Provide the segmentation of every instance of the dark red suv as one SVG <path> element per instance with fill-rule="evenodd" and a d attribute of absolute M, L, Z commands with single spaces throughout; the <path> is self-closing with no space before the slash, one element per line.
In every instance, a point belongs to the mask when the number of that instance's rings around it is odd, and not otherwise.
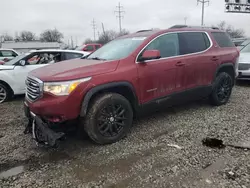
<path fill-rule="evenodd" d="M 190 100 L 197 100 L 208 96 L 213 105 L 223 105 L 229 100 L 236 75 L 239 52 L 226 33 L 215 28 L 211 29 L 176 26 L 167 30 L 155 31 L 140 31 L 136 33 L 124 36 L 110 42 L 84 59 L 77 59 L 59 63 L 37 69 L 30 73 L 26 82 L 27 86 L 25 104 L 25 112 L 30 121 L 26 129 L 27 132 L 32 131 L 35 139 L 39 142 L 53 146 L 63 134 L 57 130 L 65 124 L 73 125 L 76 121 L 81 131 L 84 129 L 91 139 L 100 144 L 106 144 L 116 142 L 125 136 L 131 128 L 133 117 L 147 109 L 156 109 L 178 104 Z"/>

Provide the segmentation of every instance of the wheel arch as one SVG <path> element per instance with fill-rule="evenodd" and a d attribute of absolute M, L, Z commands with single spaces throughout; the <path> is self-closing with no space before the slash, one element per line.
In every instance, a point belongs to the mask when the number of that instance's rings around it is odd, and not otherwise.
<path fill-rule="evenodd" d="M 227 62 L 229 63 L 224 63 L 218 66 L 217 70 L 216 68 L 216 73 L 215 73 L 213 82 L 213 84 L 215 80 L 219 73 L 224 72 L 228 73 L 232 78 L 234 81 L 235 79 L 235 73 L 234 64 L 231 62 Z M 234 82 L 233 83 L 234 85 Z"/>
<path fill-rule="evenodd" d="M 8 88 L 11 92 L 12 95 L 14 95 L 14 92 L 10 85 L 6 82 L 2 80 L 0 80 L 0 84 L 2 84 Z"/>
<path fill-rule="evenodd" d="M 132 107 L 134 112 L 136 113 L 139 105 L 137 96 L 134 88 L 132 84 L 128 82 L 124 81 L 125 82 L 117 82 L 109 83 L 97 86 L 89 90 L 84 97 L 81 107 L 80 116 L 83 117 L 86 115 L 91 102 L 98 96 L 101 94 L 111 92 L 120 94 L 126 98 L 130 103 Z"/>

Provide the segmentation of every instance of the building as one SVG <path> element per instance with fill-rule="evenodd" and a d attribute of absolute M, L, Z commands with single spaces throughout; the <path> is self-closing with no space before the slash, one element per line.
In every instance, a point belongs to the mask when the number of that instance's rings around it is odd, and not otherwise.
<path fill-rule="evenodd" d="M 55 42 L 48 42 L 34 41 L 22 42 L 24 41 L 19 42 L 11 41 L 5 41 L 4 43 L 3 41 L 1 48 L 12 49 L 13 49 L 20 53 L 25 53 L 30 51 L 30 50 L 47 49 L 60 49 L 61 45 L 61 43 Z"/>

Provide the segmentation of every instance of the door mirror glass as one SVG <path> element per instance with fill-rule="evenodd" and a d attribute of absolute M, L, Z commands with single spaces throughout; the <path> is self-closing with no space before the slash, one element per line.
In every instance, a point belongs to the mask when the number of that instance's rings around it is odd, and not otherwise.
<path fill-rule="evenodd" d="M 19 63 L 21 66 L 25 66 L 26 63 L 25 60 L 20 60 Z"/>
<path fill-rule="evenodd" d="M 158 50 L 148 50 L 144 51 L 142 55 L 139 59 L 140 63 L 141 62 L 148 60 L 158 59 L 161 58 L 160 53 L 160 51 Z"/>

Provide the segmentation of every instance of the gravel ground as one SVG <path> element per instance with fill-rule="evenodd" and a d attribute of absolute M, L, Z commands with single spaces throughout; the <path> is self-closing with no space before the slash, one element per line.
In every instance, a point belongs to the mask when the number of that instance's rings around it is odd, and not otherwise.
<path fill-rule="evenodd" d="M 201 140 L 207 136 L 212 136 L 222 139 L 226 143 L 241 143 L 249 140 L 250 132 L 250 94 L 250 84 L 242 83 L 235 87 L 230 102 L 226 105 L 219 107 L 212 107 L 205 101 L 196 102 L 186 105 L 169 109 L 135 121 L 131 132 L 128 137 L 117 143 L 111 145 L 99 146 L 93 143 L 88 138 L 78 139 L 72 136 L 62 143 L 58 149 L 37 148 L 29 135 L 23 135 L 24 126 L 27 122 L 23 114 L 22 105 L 22 97 L 0 105 L 0 173 L 16 166 L 11 172 L 22 172 L 17 175 L 0 179 L 0 187 L 80 187 L 110 187 L 114 188 L 133 187 L 155 187 L 192 187 L 203 188 L 208 187 L 243 188 L 250 187 L 250 150 L 238 149 L 227 147 L 223 149 L 213 149 L 203 146 Z M 171 147 L 167 144 L 175 144 L 183 148 Z"/>

